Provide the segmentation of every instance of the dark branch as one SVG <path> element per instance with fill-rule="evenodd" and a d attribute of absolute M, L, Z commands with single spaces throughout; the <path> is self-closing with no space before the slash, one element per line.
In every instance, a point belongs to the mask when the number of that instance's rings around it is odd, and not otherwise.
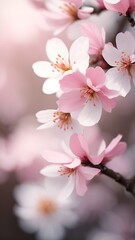
<path fill-rule="evenodd" d="M 82 163 L 84 167 L 85 166 L 88 166 L 94 168 L 100 169 L 101 173 L 109 177 L 110 178 L 111 178 L 121 185 L 125 187 L 125 189 L 133 195 L 135 196 L 135 177 L 130 179 L 125 179 L 121 174 L 114 171 L 110 169 L 102 164 L 97 165 L 93 165 L 90 161 L 87 160 Z"/>
<path fill-rule="evenodd" d="M 132 27 L 134 27 L 135 25 L 135 20 L 134 19 L 128 11 L 126 14 L 126 16 L 127 18 Z"/>

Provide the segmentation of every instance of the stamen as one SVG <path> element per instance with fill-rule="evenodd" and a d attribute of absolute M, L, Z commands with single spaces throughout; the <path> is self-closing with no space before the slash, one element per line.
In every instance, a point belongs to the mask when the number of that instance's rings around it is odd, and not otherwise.
<path fill-rule="evenodd" d="M 70 70 L 71 68 L 66 62 L 64 58 L 59 54 L 58 53 L 56 60 L 56 62 L 55 63 L 51 63 L 51 66 L 53 67 L 53 71 L 52 69 L 53 73 L 54 71 L 63 72 Z"/>
<path fill-rule="evenodd" d="M 72 3 L 65 3 L 67 2 L 63 3 L 62 7 L 61 5 L 60 8 L 62 12 L 67 14 L 69 16 L 74 20 L 80 19 L 78 17 L 77 10 L 76 6 Z"/>
<path fill-rule="evenodd" d="M 70 168 L 63 166 L 61 166 L 58 171 L 59 172 L 61 176 L 67 175 L 69 178 L 71 174 L 75 173 L 75 169 L 74 168 Z"/>
<path fill-rule="evenodd" d="M 132 64 L 129 56 L 124 52 L 123 51 L 121 57 L 120 61 L 115 61 L 117 68 L 118 72 L 119 71 L 127 70 L 129 74 L 130 75 L 131 75 L 131 71 L 130 73 L 131 69 L 131 66 Z"/>
<path fill-rule="evenodd" d="M 94 102 L 94 97 L 96 93 L 94 90 L 87 86 L 84 87 L 80 90 L 82 94 L 82 97 L 84 97 L 87 104 L 87 102 L 93 100 Z"/>
<path fill-rule="evenodd" d="M 72 119 L 70 113 L 59 112 L 55 112 L 53 115 L 53 122 L 56 123 L 56 122 L 58 123 L 58 127 L 61 129 L 63 128 L 64 131 L 70 129 L 68 128 L 73 129 Z"/>
<path fill-rule="evenodd" d="M 38 204 L 37 209 L 40 213 L 45 214 L 50 214 L 56 211 L 57 207 L 56 203 L 53 201 L 49 199 L 41 199 Z"/>

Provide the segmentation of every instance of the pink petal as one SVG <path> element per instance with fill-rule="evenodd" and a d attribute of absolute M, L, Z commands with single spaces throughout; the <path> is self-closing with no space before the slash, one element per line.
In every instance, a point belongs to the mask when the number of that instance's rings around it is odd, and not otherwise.
<path fill-rule="evenodd" d="M 53 163 L 64 163 L 62 164 L 71 163 L 72 161 L 72 159 L 68 156 L 65 154 L 61 152 L 54 151 L 48 150 L 44 150 L 42 154 L 43 158 L 47 161 Z"/>
<path fill-rule="evenodd" d="M 79 173 L 80 171 L 86 180 L 90 180 L 94 178 L 95 176 L 99 174 L 100 170 L 100 169 L 88 167 L 81 166 L 79 169 Z"/>
<path fill-rule="evenodd" d="M 106 76 L 105 73 L 101 67 L 98 66 L 94 68 L 92 67 L 88 68 L 86 74 L 87 77 L 91 79 L 90 80 L 92 81 L 92 83 L 95 87 L 99 87 L 103 86 L 103 85 L 105 81 Z"/>
<path fill-rule="evenodd" d="M 81 163 L 81 160 L 79 158 L 75 158 L 71 163 L 63 165 L 69 168 L 74 168 L 78 167 Z"/>
<path fill-rule="evenodd" d="M 86 158 L 86 156 L 89 151 L 88 152 L 88 147 L 86 142 L 83 136 L 84 135 L 78 134 L 73 134 L 70 139 L 70 147 L 73 153 L 81 159 L 83 159 L 85 156 Z"/>
<path fill-rule="evenodd" d="M 102 103 L 103 109 L 108 112 L 111 112 L 112 110 L 116 105 L 116 101 L 113 97 L 113 99 L 110 99 L 101 92 L 100 91 L 98 95 Z"/>
<path fill-rule="evenodd" d="M 86 84 L 86 78 L 83 74 L 78 71 L 75 72 L 71 74 L 69 74 L 63 77 L 61 81 L 60 79 L 60 84 L 61 88 L 64 92 L 67 91 L 71 90 L 69 89 L 73 90 L 75 89 L 84 87 Z"/>
<path fill-rule="evenodd" d="M 83 196 L 86 192 L 87 191 L 86 180 L 82 174 L 78 171 L 76 173 L 76 191 L 79 196 Z"/>
<path fill-rule="evenodd" d="M 58 101 L 57 102 L 58 106 L 60 111 L 65 112 L 77 111 L 83 107 L 83 98 L 81 98 L 81 94 L 80 91 L 76 90 L 78 91 L 74 91 L 62 94 L 62 95 Z"/>

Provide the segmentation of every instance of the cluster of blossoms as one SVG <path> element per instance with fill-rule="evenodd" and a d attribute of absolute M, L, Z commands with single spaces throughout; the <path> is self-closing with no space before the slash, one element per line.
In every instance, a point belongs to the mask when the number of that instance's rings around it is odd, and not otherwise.
<path fill-rule="evenodd" d="M 42 223 L 44 217 L 44 226 L 49 224 L 46 219 L 41 213 L 50 214 L 53 216 L 52 237 L 46 229 L 46 238 L 55 239 L 55 228 L 60 229 L 58 239 L 62 236 L 61 223 L 69 226 L 69 218 L 72 214 L 74 222 L 76 222 L 76 218 L 72 213 L 65 221 L 63 220 L 67 215 L 62 212 L 56 225 L 57 214 L 53 214 L 61 203 L 63 207 L 63 201 L 60 195 L 65 196 L 64 201 L 70 197 L 74 190 L 79 196 L 83 196 L 87 190 L 87 183 L 101 173 L 101 167 L 105 165 L 114 158 L 124 153 L 126 147 L 126 143 L 121 141 L 122 135 L 117 136 L 107 145 L 103 138 L 100 138 L 92 134 L 93 129 L 100 120 L 104 111 L 111 113 L 116 106 L 118 97 L 125 97 L 129 92 L 131 88 L 131 80 L 135 85 L 135 37 L 128 31 L 117 33 L 115 43 L 106 42 L 105 28 L 99 28 L 95 23 L 91 22 L 82 23 L 80 29 L 82 35 L 73 41 L 69 49 L 63 41 L 58 37 L 54 37 L 48 40 L 46 44 L 46 53 L 49 60 L 35 62 L 32 67 L 35 74 L 44 79 L 43 90 L 44 94 L 56 94 L 56 109 L 40 110 L 36 115 L 37 119 L 41 124 L 40 129 L 57 128 L 64 133 L 61 151 L 46 149 L 41 153 L 46 162 L 47 166 L 41 169 L 41 174 L 48 179 L 62 179 L 64 186 L 55 204 L 50 198 L 44 201 L 39 201 L 39 196 L 42 195 L 42 189 L 38 195 L 35 186 L 34 188 L 35 197 L 32 203 L 27 204 L 33 204 L 33 208 L 36 209 L 36 213 L 30 212 L 26 218 L 26 224 L 31 220 L 31 229 L 38 229 L 42 224 L 42 229 L 39 233 L 42 240 L 43 238 Z M 52 0 L 45 2 L 45 10 L 47 22 L 53 31 L 55 35 L 60 33 L 74 22 L 88 18 L 94 11 L 94 7 L 84 7 L 84 0 L 74 0 L 70 1 L 66 0 Z M 116 11 L 126 15 L 127 12 L 133 12 L 135 6 L 134 1 L 112 0 L 97 1 L 102 8 L 105 7 L 110 10 Z M 23 212 L 26 206 L 23 205 L 24 209 L 18 208 L 15 210 L 17 215 L 23 216 Z M 61 206 L 59 211 L 63 211 Z M 37 209 L 39 210 L 37 217 Z"/>

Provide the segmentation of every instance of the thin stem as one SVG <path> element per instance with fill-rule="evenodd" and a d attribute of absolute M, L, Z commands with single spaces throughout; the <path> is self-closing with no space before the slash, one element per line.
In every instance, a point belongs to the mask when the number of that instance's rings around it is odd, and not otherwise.
<path fill-rule="evenodd" d="M 133 195 L 135 196 L 135 177 L 134 177 L 130 179 L 125 179 L 121 174 L 114 171 L 110 169 L 102 164 L 97 165 L 93 165 L 90 161 L 85 161 L 82 163 L 84 166 L 88 166 L 90 167 L 100 169 L 101 173 L 109 177 L 110 178 L 111 178 L 121 185 L 125 187 L 125 189 Z"/>

